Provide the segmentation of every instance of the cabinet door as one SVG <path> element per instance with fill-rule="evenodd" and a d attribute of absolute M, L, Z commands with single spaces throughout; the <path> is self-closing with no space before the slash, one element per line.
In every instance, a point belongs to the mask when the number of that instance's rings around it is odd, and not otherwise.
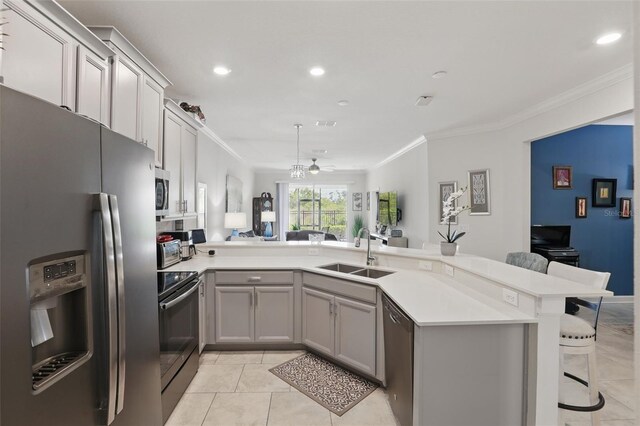
<path fill-rule="evenodd" d="M 181 149 L 180 151 L 182 128 L 182 121 L 172 113 L 165 110 L 164 121 L 164 169 L 170 173 L 169 196 L 169 215 L 176 215 L 182 213 L 180 202 L 182 194 L 181 193 L 182 186 L 181 177 Z"/>
<path fill-rule="evenodd" d="M 181 148 L 182 162 L 183 192 L 182 199 L 185 203 L 185 213 L 196 215 L 196 165 L 197 131 L 185 124 L 182 129 L 182 143 Z"/>
<path fill-rule="evenodd" d="M 370 305 L 339 297 L 335 297 L 336 337 L 335 358 L 361 371 L 375 376 L 376 354 L 376 306 Z"/>
<path fill-rule="evenodd" d="M 87 116 L 108 126 L 109 122 L 109 96 L 110 92 L 109 79 L 109 66 L 107 60 L 101 60 L 99 57 L 83 46 L 79 46 L 77 57 L 77 93 L 76 112 Z"/>
<path fill-rule="evenodd" d="M 207 334 L 206 325 L 206 284 L 203 277 L 199 285 L 199 352 L 202 352 L 206 344 L 206 338 Z"/>
<path fill-rule="evenodd" d="M 122 55 L 115 55 L 113 59 L 112 95 L 111 126 L 113 130 L 137 141 L 141 141 L 141 105 L 142 89 L 144 77 L 142 70 Z"/>
<path fill-rule="evenodd" d="M 294 336 L 294 294 L 292 286 L 255 286 L 255 338 L 256 342 L 293 342 Z"/>
<path fill-rule="evenodd" d="M 334 328 L 333 301 L 334 297 L 326 293 L 307 288 L 303 288 L 302 298 L 303 300 L 303 314 L 302 335 L 303 343 L 316 350 L 325 354 L 333 356 L 334 350 Z"/>
<path fill-rule="evenodd" d="M 216 302 L 216 342 L 219 343 L 231 342 L 235 343 L 246 342 L 253 342 L 254 338 L 254 310 L 253 305 L 254 291 L 254 287 L 224 286 L 217 286 L 215 290 Z"/>
<path fill-rule="evenodd" d="M 145 145 L 154 150 L 155 154 L 155 165 L 162 168 L 162 117 L 164 90 L 156 83 L 151 79 L 145 76 L 142 97 L 142 140 Z"/>
<path fill-rule="evenodd" d="M 2 33 L 9 34 L 2 38 L 2 68 L 0 72 L 6 86 L 19 90 L 58 105 L 65 105 L 71 109 L 75 109 L 74 49 L 75 43 L 71 37 L 24 1 L 5 0 L 0 5 L 0 9 L 8 8 L 0 14 L 6 24 L 0 27 Z"/>

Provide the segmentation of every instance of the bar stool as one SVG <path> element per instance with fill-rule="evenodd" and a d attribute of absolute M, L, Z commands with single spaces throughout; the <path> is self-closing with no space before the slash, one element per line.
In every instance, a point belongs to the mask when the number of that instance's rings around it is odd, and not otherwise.
<path fill-rule="evenodd" d="M 513 252 L 507 254 L 506 263 L 512 265 L 531 270 L 542 273 L 546 273 L 547 269 L 548 261 L 547 259 L 540 255 L 535 253 L 519 252 Z"/>
<path fill-rule="evenodd" d="M 589 388 L 590 406 L 580 406 L 558 403 L 559 408 L 575 411 L 591 412 L 592 425 L 596 426 L 600 424 L 600 415 L 599 410 L 604 406 L 605 402 L 603 395 L 599 392 L 598 385 L 595 344 L 596 340 L 597 324 L 602 298 L 601 296 L 596 304 L 580 299 L 576 299 L 575 303 L 595 311 L 596 313 L 593 325 L 583 319 L 565 313 L 561 316 L 560 325 L 560 375 L 559 379 L 565 376 Z M 611 273 L 600 272 L 583 269 L 552 261 L 548 266 L 547 274 L 579 283 L 597 289 L 606 289 Z M 564 354 L 587 355 L 589 382 L 574 375 L 564 371 L 563 362 Z"/>

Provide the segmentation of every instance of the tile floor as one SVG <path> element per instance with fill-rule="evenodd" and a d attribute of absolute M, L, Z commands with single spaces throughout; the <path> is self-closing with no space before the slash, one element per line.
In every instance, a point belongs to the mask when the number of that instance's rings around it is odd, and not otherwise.
<path fill-rule="evenodd" d="M 167 423 L 168 426 L 235 425 L 368 425 L 397 425 L 389 406 L 387 396 L 382 388 L 378 389 L 341 417 L 332 413 L 270 373 L 268 369 L 303 353 L 302 351 L 255 351 L 251 352 L 204 352 L 201 357 L 199 371 Z M 601 312 L 598 334 L 597 357 L 601 391 L 605 396 L 606 404 L 602 411 L 602 426 L 636 426 L 633 362 L 633 306 L 629 304 L 605 304 Z M 587 403 L 585 388 L 566 379 L 562 389 L 569 403 Z M 560 410 L 564 423 L 569 426 L 586 426 L 591 424 L 589 414 Z M 586 362 L 581 357 L 567 356 L 565 366 L 567 370 L 581 377 L 586 377 Z"/>

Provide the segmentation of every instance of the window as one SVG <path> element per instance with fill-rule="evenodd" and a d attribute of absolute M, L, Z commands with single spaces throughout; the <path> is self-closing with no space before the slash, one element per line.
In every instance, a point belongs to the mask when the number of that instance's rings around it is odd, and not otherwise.
<path fill-rule="evenodd" d="M 340 240 L 344 240 L 346 236 L 347 214 L 347 185 L 307 185 L 289 184 L 289 222 L 291 230 L 318 230 L 334 234 Z"/>

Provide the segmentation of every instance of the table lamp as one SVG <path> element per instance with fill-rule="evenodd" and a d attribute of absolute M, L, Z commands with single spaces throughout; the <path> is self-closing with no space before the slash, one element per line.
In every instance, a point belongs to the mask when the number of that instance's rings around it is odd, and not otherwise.
<path fill-rule="evenodd" d="M 266 237 L 272 237 L 273 235 L 272 226 L 272 222 L 275 222 L 276 218 L 276 213 L 273 211 L 262 211 L 261 214 L 261 222 L 266 222 L 266 225 L 264 235 Z"/>
<path fill-rule="evenodd" d="M 224 227 L 228 229 L 232 229 L 231 236 L 239 236 L 238 228 L 245 228 L 247 223 L 246 218 L 246 214 L 241 212 L 236 213 L 225 213 L 224 222 Z"/>

